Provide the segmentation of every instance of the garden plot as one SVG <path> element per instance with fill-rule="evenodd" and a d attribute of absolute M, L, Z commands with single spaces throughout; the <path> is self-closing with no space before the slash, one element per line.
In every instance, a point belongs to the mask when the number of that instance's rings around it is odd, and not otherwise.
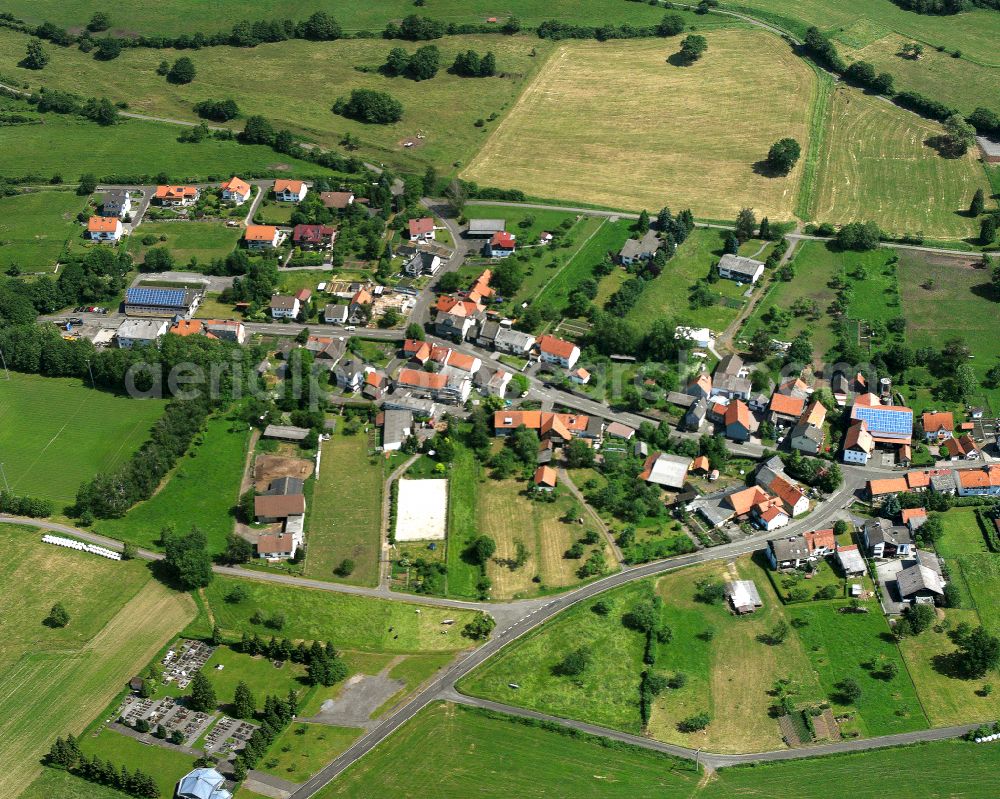
<path fill-rule="evenodd" d="M 400 479 L 399 484 L 397 506 L 396 541 L 441 540 L 445 539 L 447 509 L 448 479 L 410 480 Z"/>

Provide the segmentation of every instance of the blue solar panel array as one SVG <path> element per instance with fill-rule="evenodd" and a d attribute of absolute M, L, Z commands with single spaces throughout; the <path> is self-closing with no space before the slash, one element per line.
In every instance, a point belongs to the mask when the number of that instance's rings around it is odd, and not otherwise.
<path fill-rule="evenodd" d="M 883 407 L 876 407 L 854 406 L 854 416 L 865 421 L 870 432 L 876 435 L 883 435 L 907 437 L 912 434 L 913 421 L 911 412 L 887 409 Z"/>
<path fill-rule="evenodd" d="M 173 307 L 185 307 L 185 291 L 181 289 L 146 287 L 128 288 L 125 299 L 128 304 Z"/>

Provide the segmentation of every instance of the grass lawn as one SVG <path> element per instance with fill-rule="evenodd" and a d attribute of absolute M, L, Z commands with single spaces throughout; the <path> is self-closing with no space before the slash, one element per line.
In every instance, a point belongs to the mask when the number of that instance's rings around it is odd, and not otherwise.
<path fill-rule="evenodd" d="M 810 110 L 816 91 L 816 75 L 779 37 L 758 30 L 707 30 L 708 52 L 691 67 L 674 66 L 666 60 L 678 50 L 679 39 L 562 43 L 462 175 L 483 184 L 503 186 L 558 199 L 573 199 L 623 208 L 657 210 L 668 202 L 675 211 L 689 206 L 698 216 L 733 218 L 742 206 L 752 206 L 772 219 L 787 219 L 793 216 L 802 170 L 801 164 L 787 177 L 766 177 L 755 172 L 753 165 L 765 157 L 771 142 L 788 135 L 808 146 Z M 768 75 L 768 104 L 756 103 L 747 91 L 747 75 Z M 650 114 L 650 102 L 657 97 L 671 97 L 669 114 Z M 719 125 L 718 119 L 739 119 L 741 124 Z"/>
<path fill-rule="evenodd" d="M 767 294 L 747 320 L 739 336 L 749 341 L 760 327 L 768 325 L 763 319 L 773 307 L 788 312 L 799 301 L 815 301 L 820 315 L 817 321 L 806 315 L 792 315 L 790 324 L 774 334 L 781 340 L 790 341 L 803 331 L 810 331 L 816 358 L 822 358 L 836 343 L 832 322 L 826 313 L 829 305 L 836 297 L 836 291 L 828 284 L 836 277 L 847 272 L 847 279 L 854 287 L 853 299 L 848 311 L 849 317 L 883 321 L 902 314 L 901 308 L 889 305 L 892 300 L 885 292 L 893 280 L 883 273 L 894 251 L 884 250 L 863 253 L 838 251 L 821 242 L 805 241 L 798 245 L 793 262 L 795 277 L 789 282 L 775 280 L 767 290 Z M 862 265 L 868 274 L 864 280 L 853 279 L 848 273 Z"/>
<path fill-rule="evenodd" d="M 338 579 L 356 584 L 377 585 L 382 531 L 382 497 L 385 474 L 382 462 L 378 456 L 369 456 L 367 439 L 364 434 L 346 435 L 339 429 L 329 441 L 323 442 L 320 473 L 314 489 L 307 536 L 307 553 L 305 569 L 306 576 L 327 580 Z M 338 578 L 332 572 L 345 558 L 355 561 L 355 569 L 348 577 Z"/>
<path fill-rule="evenodd" d="M 900 56 L 900 47 L 913 39 L 890 33 L 858 49 L 837 46 L 847 61 L 863 60 L 873 64 L 879 72 L 886 71 L 894 75 L 896 91 L 911 90 L 940 100 L 968 115 L 978 106 L 989 107 L 1000 112 L 1000 69 L 971 62 L 967 59 L 956 59 L 949 53 L 942 53 L 928 46 L 918 61 Z"/>
<path fill-rule="evenodd" d="M 16 590 L 18 598 L 0 618 L 0 634 L 5 642 L 0 658 L 0 753 L 8 764 L 0 783 L 4 796 L 17 796 L 41 771 L 39 760 L 57 734 L 78 733 L 122 690 L 126 682 L 194 615 L 194 604 L 187 595 L 178 594 L 153 581 L 146 565 L 138 562 L 113 562 L 88 554 L 41 544 L 38 530 L 6 525 L 0 527 L 0 548 L 5 556 L 0 572 L 0 590 L 8 597 Z M 41 623 L 54 601 L 62 601 L 71 618 L 68 627 L 52 630 Z"/>
<path fill-rule="evenodd" d="M 70 774 L 60 769 L 44 768 L 40 776 L 21 794 L 18 799 L 122 799 L 122 793 L 113 788 L 96 784 Z"/>
<path fill-rule="evenodd" d="M 293 723 L 280 734 L 259 766 L 262 771 L 292 782 L 305 782 L 342 752 L 349 748 L 364 731 L 358 728 L 344 728 L 318 724 Z"/>
<path fill-rule="evenodd" d="M 718 230 L 696 229 L 679 248 L 661 275 L 648 284 L 626 318 L 644 329 L 656 319 L 664 316 L 676 319 L 679 324 L 687 324 L 698 327 L 705 326 L 716 332 L 722 331 L 738 315 L 738 308 L 729 307 L 724 301 L 743 304 L 742 295 L 748 288 L 729 280 L 720 280 L 710 287 L 718 294 L 719 302 L 706 308 L 692 309 L 689 304 L 689 289 L 700 279 L 707 277 L 713 264 L 717 263 L 722 254 L 722 241 Z"/>
<path fill-rule="evenodd" d="M 157 400 L 138 400 L 90 388 L 82 381 L 71 378 L 54 378 L 10 372 L 10 380 L 0 380 L 0 445 L 6 477 L 12 492 L 52 500 L 57 507 L 74 502 L 79 486 L 99 472 L 113 469 L 126 461 L 148 437 L 149 431 L 162 412 L 165 402 Z"/>
<path fill-rule="evenodd" d="M 196 258 L 200 266 L 206 266 L 213 258 L 223 258 L 235 248 L 242 234 L 242 229 L 226 227 L 224 223 L 215 220 L 211 221 L 147 222 L 141 224 L 132 238 L 130 249 L 137 261 L 144 259 L 147 248 L 139 243 L 143 237 L 151 235 L 159 239 L 165 235 L 166 241 L 158 241 L 150 246 L 157 247 L 165 247 L 170 250 L 179 268 L 187 268 L 192 258 Z"/>
<path fill-rule="evenodd" d="M 480 574 L 479 567 L 465 561 L 461 555 L 472 539 L 479 534 L 479 518 L 477 512 L 477 498 L 480 488 L 478 484 L 481 479 L 481 467 L 472 451 L 459 444 L 456 447 L 456 454 L 449 473 L 447 535 L 446 543 L 447 591 L 449 595 L 464 597 L 476 597 L 478 593 L 476 587 Z"/>
<path fill-rule="evenodd" d="M 334 174 L 329 170 L 276 153 L 269 147 L 208 139 L 198 144 L 177 143 L 178 130 L 177 126 L 127 119 L 109 129 L 85 120 L 54 114 L 46 114 L 42 125 L 5 126 L 3 164 L 5 173 L 11 176 L 37 174 L 46 178 L 59 174 L 67 181 L 75 181 L 80 174 L 154 176 L 164 171 L 176 182 L 192 179 L 224 179 L 235 173 L 281 171 L 280 174 Z M 70 51 L 59 50 L 60 57 Z"/>
<path fill-rule="evenodd" d="M 232 702 L 238 682 L 245 682 L 252 691 L 258 708 L 262 708 L 267 695 L 285 696 L 291 690 L 301 690 L 305 687 L 302 679 L 306 672 L 305 666 L 288 661 L 281 669 L 276 669 L 271 661 L 265 657 L 242 654 L 226 646 L 220 646 L 213 653 L 202 670 L 215 690 L 219 703 L 224 706 Z M 190 689 L 180 689 L 175 682 L 158 684 L 155 697 L 168 696 L 180 697 L 190 694 Z M 224 666 L 222 670 L 216 669 L 220 665 Z"/>
<path fill-rule="evenodd" d="M 236 0 L 218 0 L 209 5 L 198 4 L 192 6 L 183 0 L 165 0 L 157 5 L 138 8 L 134 14 L 122 15 L 112 14 L 112 34 L 176 34 L 228 30 L 236 19 L 285 18 L 301 21 L 317 10 L 330 11 L 347 32 L 362 30 L 381 31 L 388 21 L 398 21 L 414 11 L 411 0 L 382 0 L 378 4 L 354 3 L 331 7 L 322 0 L 258 0 L 251 12 Z M 500 9 L 486 0 L 440 0 L 431 7 L 415 11 L 446 23 L 467 24 L 482 24 L 488 16 L 517 16 L 524 26 L 535 26 L 545 20 L 557 18 L 583 25 L 597 25 L 609 22 L 656 25 L 662 17 L 662 10 L 642 5 L 614 6 L 614 13 L 609 15 L 606 0 L 554 0 L 541 7 L 532 0 L 512 0 Z M 85 0 L 72 0 L 62 3 L 51 0 L 12 0 L 8 8 L 20 18 L 37 23 L 50 19 L 65 27 L 84 26 L 91 17 L 94 8 Z M 701 23 L 704 18 L 687 12 L 681 12 L 687 21 Z"/>
<path fill-rule="evenodd" d="M 393 796 L 408 799 L 430 795 L 444 799 L 474 796 L 484 799 L 503 799 L 513 796 L 535 799 L 556 796 L 614 799 L 655 796 L 665 799 L 689 797 L 700 776 L 690 766 L 663 755 L 630 748 L 606 749 L 589 737 L 581 739 L 519 723 L 511 718 L 440 702 L 425 709 L 387 741 L 318 794 L 319 798 Z"/>
<path fill-rule="evenodd" d="M 616 222 L 603 221 L 599 224 L 581 232 L 579 248 L 573 250 L 573 257 L 556 274 L 552 275 L 542 288 L 534 302 L 543 312 L 550 307 L 559 312 L 565 308 L 570 294 L 585 280 L 593 277 L 593 269 L 603 261 L 609 253 L 617 254 L 626 240 L 632 235 L 630 228 L 632 223 L 628 220 L 620 220 Z"/>
<path fill-rule="evenodd" d="M 562 557 L 568 548 L 585 533 L 586 527 L 561 521 L 569 506 L 577 504 L 568 493 L 561 493 L 556 503 L 534 502 L 523 495 L 528 483 L 512 479 L 498 481 L 490 479 L 480 485 L 477 494 L 477 513 L 479 520 L 479 533 L 490 536 L 497 544 L 497 552 L 486 568 L 493 585 L 491 595 L 492 599 L 503 600 L 528 597 L 550 588 L 561 588 L 581 582 L 575 572 L 596 547 L 587 545 L 582 559 L 569 559 Z M 527 561 L 517 570 L 506 564 L 516 558 L 516 545 L 519 541 L 528 551 Z"/>
<path fill-rule="evenodd" d="M 591 610 L 592 602 L 584 602 L 570 608 L 503 651 L 460 682 L 462 692 L 565 717 L 583 719 L 593 723 L 639 734 L 641 726 L 638 703 L 640 677 L 645 638 L 621 625 L 621 616 L 650 593 L 651 583 L 644 581 L 626 586 L 604 595 L 614 606 L 610 614 L 602 617 Z M 582 647 L 589 648 L 594 663 L 582 674 L 573 678 L 553 675 L 552 668 L 570 652 Z M 520 685 L 519 689 L 509 688 L 510 683 Z"/>
<path fill-rule="evenodd" d="M 786 613 L 799 626 L 796 631 L 820 680 L 823 690 L 831 700 L 835 713 L 856 711 L 855 719 L 842 726 L 842 730 L 856 730 L 861 736 L 876 736 L 925 729 L 929 723 L 919 702 L 912 682 L 903 664 L 899 649 L 889 636 L 889 628 L 878 602 L 866 601 L 867 614 L 839 613 L 838 608 L 848 605 L 846 601 L 835 600 L 814 603 L 787 606 Z M 863 691 L 857 705 L 853 706 L 838 701 L 836 684 L 847 677 L 855 679 Z M 895 662 L 900 671 L 895 678 L 887 681 L 874 676 L 871 669 L 863 665 L 872 662 Z"/>
<path fill-rule="evenodd" d="M 115 731 L 104 729 L 95 735 L 88 735 L 80 740 L 80 745 L 85 754 L 96 755 L 105 760 L 109 760 L 117 766 L 127 765 L 131 768 L 137 767 L 154 778 L 160 790 L 161 797 L 172 797 L 178 781 L 194 767 L 195 757 L 176 750 L 154 745 L 145 744 Z"/>
<path fill-rule="evenodd" d="M 279 272 L 279 291 L 283 293 L 295 293 L 304 288 L 308 288 L 315 294 L 318 283 L 329 281 L 332 273 L 328 270 L 315 269 L 317 270 L 287 271 Z"/>
<path fill-rule="evenodd" d="M 939 347 L 950 338 L 962 337 L 975 357 L 970 363 L 981 380 L 1000 354 L 1000 341 L 995 334 L 996 304 L 990 285 L 989 271 L 969 267 L 969 263 L 979 259 L 945 259 L 926 254 L 901 251 L 899 267 L 900 294 L 907 322 L 907 343 L 912 347 L 931 346 Z M 988 396 L 994 411 L 1000 406 L 1000 390 L 982 388 L 982 393 Z"/>
<path fill-rule="evenodd" d="M 70 191 L 38 191 L 31 193 L 0 198 L 0 271 L 5 271 L 14 263 L 24 272 L 52 272 L 65 247 L 67 240 L 81 237 L 83 229 L 75 217 L 85 207 L 85 200 Z"/>
<path fill-rule="evenodd" d="M 157 548 L 163 528 L 169 526 L 180 532 L 186 532 L 194 524 L 207 536 L 209 552 L 214 554 L 224 551 L 227 536 L 233 529 L 234 521 L 233 510 L 237 503 L 249 434 L 244 423 L 217 416 L 209 420 L 205 431 L 196 438 L 193 446 L 179 461 L 158 492 L 150 499 L 136 506 L 122 518 L 99 520 L 93 529 L 100 534 L 146 547 Z"/>
<path fill-rule="evenodd" d="M 428 651 L 452 651 L 465 648 L 469 641 L 461 636 L 461 628 L 474 616 L 471 611 L 416 606 L 401 602 L 378 600 L 316 589 L 300 588 L 218 576 L 204 592 L 219 626 L 229 634 L 239 637 L 244 631 L 268 637 L 273 633 L 262 625 L 256 625 L 249 621 L 258 608 L 266 616 L 279 612 L 286 614 L 286 624 L 279 633 L 294 640 L 332 640 L 337 648 L 356 650 L 401 653 Z M 248 599 L 238 604 L 229 603 L 225 597 L 236 583 L 245 586 L 249 593 Z M 441 621 L 450 618 L 455 619 L 454 625 L 442 626 Z"/>
<path fill-rule="evenodd" d="M 990 188 L 973 149 L 963 158 L 950 159 L 940 156 L 925 140 L 942 134 L 942 127 L 860 91 L 840 86 L 834 90 L 830 103 L 825 149 L 820 153 L 818 178 L 811 216 L 820 221 L 840 224 L 855 221 L 873 221 L 890 234 L 921 233 L 937 239 L 959 239 L 978 233 L 978 223 L 963 214 L 977 188 Z"/>
<path fill-rule="evenodd" d="M 204 319 L 238 319 L 240 316 L 232 304 L 221 303 L 219 300 L 220 294 L 213 292 L 206 293 L 195 314 L 195 318 Z"/>
<path fill-rule="evenodd" d="M 0 33 L 0 71 L 53 88 L 74 91 L 87 84 L 88 93 L 128 102 L 131 111 L 162 117 L 196 120 L 193 104 L 210 96 L 235 100 L 244 116 L 260 114 L 324 145 L 336 147 L 347 132 L 360 139 L 359 155 L 378 161 L 390 161 L 420 172 L 428 162 L 444 168 L 469 160 L 496 125 L 474 126 L 475 120 L 505 113 L 553 47 L 548 41 L 526 36 L 457 36 L 438 39 L 442 68 L 433 80 L 422 81 L 385 77 L 374 70 L 384 63 L 390 47 L 382 38 L 313 42 L 298 40 L 264 44 L 252 49 L 225 47 L 202 48 L 199 52 L 128 48 L 110 65 L 73 49 L 56 49 L 43 74 L 30 73 L 16 65 L 23 58 L 28 36 L 5 29 Z M 402 121 L 386 125 L 366 125 L 332 113 L 331 106 L 338 97 L 360 88 L 388 91 L 404 105 Z M 472 80 L 446 72 L 457 54 L 468 50 L 495 51 L 499 76 Z M 181 55 L 193 56 L 198 78 L 189 85 L 172 85 L 155 72 L 161 60 L 172 61 Z M 224 26 L 246 17 L 244 8 Z M 403 148 L 403 142 L 413 137 L 418 146 Z M 395 42 L 412 52 L 417 44 Z M 283 156 L 272 153 L 270 164 L 283 160 Z M 264 83 L 255 78 L 263 73 L 270 77 Z M 235 121 L 234 129 L 242 130 L 242 121 Z M 194 150 L 205 145 L 180 145 Z M 364 73 L 355 67 L 373 68 Z M 330 88 L 317 93 L 317 86 Z M 151 167 L 140 171 L 156 173 Z"/>

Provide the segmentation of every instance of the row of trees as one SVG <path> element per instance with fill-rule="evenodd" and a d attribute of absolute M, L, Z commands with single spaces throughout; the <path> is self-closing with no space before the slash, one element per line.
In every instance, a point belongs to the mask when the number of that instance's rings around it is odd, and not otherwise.
<path fill-rule="evenodd" d="M 256 633 L 251 636 L 244 632 L 242 639 L 236 648 L 241 652 L 251 656 L 264 655 L 272 660 L 280 660 L 307 665 L 307 676 L 310 684 L 330 686 L 345 679 L 349 673 L 349 669 L 331 642 L 326 642 L 325 646 L 316 640 L 308 645 L 303 641 L 293 644 L 288 638 L 278 639 L 273 637 L 266 644 Z"/>
<path fill-rule="evenodd" d="M 658 25 L 648 26 L 635 26 L 631 24 L 592 26 L 578 25 L 558 20 L 546 20 L 539 25 L 536 32 L 540 38 L 556 40 L 573 39 L 595 39 L 599 41 L 654 37 L 670 37 L 680 34 L 686 27 L 683 19 L 678 13 L 668 13 Z"/>
<path fill-rule="evenodd" d="M 83 779 L 119 790 L 129 795 L 143 799 L 157 799 L 160 794 L 158 786 L 152 776 L 138 769 L 131 771 L 124 765 L 117 766 L 96 756 L 89 756 L 83 753 L 76 738 L 70 734 L 66 738 L 58 737 L 51 747 L 45 758 L 46 765 L 65 770 Z"/>

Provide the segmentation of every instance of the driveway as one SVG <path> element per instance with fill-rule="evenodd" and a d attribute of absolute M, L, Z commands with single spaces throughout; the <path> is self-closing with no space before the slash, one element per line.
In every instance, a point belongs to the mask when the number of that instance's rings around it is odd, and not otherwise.
<path fill-rule="evenodd" d="M 877 563 L 876 571 L 882 595 L 882 606 L 887 615 L 897 615 L 901 613 L 905 605 L 899 601 L 896 579 L 898 574 L 904 567 L 904 561 L 897 559 Z"/>

